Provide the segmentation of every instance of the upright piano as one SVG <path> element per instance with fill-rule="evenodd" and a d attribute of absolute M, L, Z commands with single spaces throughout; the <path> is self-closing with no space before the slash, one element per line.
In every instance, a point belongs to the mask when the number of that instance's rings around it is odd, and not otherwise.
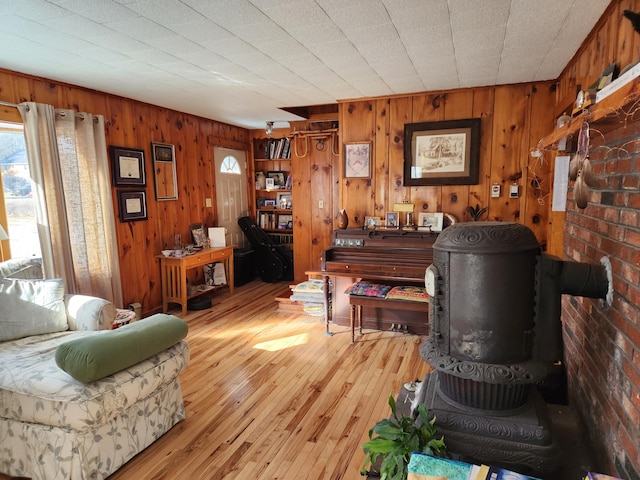
<path fill-rule="evenodd" d="M 325 321 L 327 334 L 330 334 L 329 325 L 331 320 L 340 324 L 349 324 L 349 298 L 343 292 L 354 282 L 362 279 L 379 281 L 394 285 L 424 285 L 425 270 L 432 263 L 433 255 L 432 246 L 438 236 L 435 232 L 395 229 L 345 229 L 333 231 L 332 246 L 323 251 L 321 268 L 324 285 Z M 364 312 L 363 319 L 365 327 L 384 328 L 386 323 L 407 325 L 412 332 L 424 334 L 428 332 L 428 319 L 417 316 L 415 312 L 385 312 L 384 318 L 374 308 Z"/>

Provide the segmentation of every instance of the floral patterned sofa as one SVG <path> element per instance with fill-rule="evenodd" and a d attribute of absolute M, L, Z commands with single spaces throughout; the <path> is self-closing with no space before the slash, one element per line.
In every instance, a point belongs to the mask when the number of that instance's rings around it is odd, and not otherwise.
<path fill-rule="evenodd" d="M 112 303 L 95 297 L 62 294 L 62 303 L 51 301 L 53 296 L 60 296 L 60 290 L 53 280 L 14 279 L 0 263 L 0 272 L 7 276 L 0 279 L 0 474 L 41 479 L 104 479 L 152 443 L 185 417 L 183 400 L 178 376 L 189 361 L 188 343 L 183 339 L 132 365 L 95 381 L 85 382 L 77 380 L 58 365 L 56 353 L 61 345 L 96 338 L 114 340 L 114 336 L 128 334 L 125 330 L 139 325 L 148 328 L 172 315 L 159 314 L 111 331 L 116 310 Z M 47 310 L 60 310 L 66 324 L 52 326 L 46 322 L 34 321 L 26 328 L 36 332 L 19 338 L 6 339 L 15 335 L 12 319 L 20 312 L 20 328 L 33 317 L 44 318 Z M 25 292 L 30 293 L 36 306 L 19 304 L 22 310 L 13 309 L 7 300 L 17 295 L 25 298 Z M 44 294 L 37 290 L 44 284 L 57 292 Z"/>

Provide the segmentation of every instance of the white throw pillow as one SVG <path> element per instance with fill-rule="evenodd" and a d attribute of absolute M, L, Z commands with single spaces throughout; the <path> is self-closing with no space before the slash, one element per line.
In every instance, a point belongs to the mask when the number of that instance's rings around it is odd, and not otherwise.
<path fill-rule="evenodd" d="M 0 341 L 11 340 L 33 335 L 63 331 L 68 329 L 64 300 L 64 284 L 62 279 L 38 280 L 5 279 L 0 279 Z"/>

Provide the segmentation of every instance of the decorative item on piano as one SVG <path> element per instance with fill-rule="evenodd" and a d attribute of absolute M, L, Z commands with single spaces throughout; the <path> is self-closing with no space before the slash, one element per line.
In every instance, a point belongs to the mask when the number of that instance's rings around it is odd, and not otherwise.
<path fill-rule="evenodd" d="M 418 230 L 424 230 L 432 232 L 441 232 L 443 228 L 444 220 L 444 214 L 441 212 L 432 213 L 426 212 L 420 212 L 418 219 Z"/>
<path fill-rule="evenodd" d="M 365 216 L 365 221 L 364 228 L 367 229 L 376 229 L 380 224 L 380 217 L 374 216 Z"/>
<path fill-rule="evenodd" d="M 393 228 L 391 229 L 399 228 L 399 213 L 397 212 L 387 212 L 386 215 L 386 228 Z"/>
<path fill-rule="evenodd" d="M 405 213 L 405 221 L 401 228 L 411 230 L 416 228 L 413 221 L 413 215 L 414 205 L 407 200 L 406 200 L 401 203 L 394 204 L 393 211 L 397 212 L 401 212 Z"/>
<path fill-rule="evenodd" d="M 346 229 L 348 225 L 349 221 L 349 219 L 345 209 L 341 209 L 338 216 L 337 221 L 337 227 L 340 229 Z"/>

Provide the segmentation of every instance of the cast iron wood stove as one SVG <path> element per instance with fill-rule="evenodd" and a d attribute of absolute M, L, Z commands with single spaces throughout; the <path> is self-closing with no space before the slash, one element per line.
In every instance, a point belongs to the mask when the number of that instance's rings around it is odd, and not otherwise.
<path fill-rule="evenodd" d="M 436 416 L 436 425 L 444 435 L 449 450 L 471 461 L 528 469 L 532 473 L 543 476 L 560 468 L 561 452 L 554 434 L 547 406 L 535 386 L 546 378 L 555 364 L 562 360 L 562 335 L 560 317 L 561 294 L 566 293 L 595 298 L 606 298 L 609 292 L 610 271 L 606 257 L 601 265 L 567 262 L 542 253 L 541 247 L 532 231 L 521 224 L 502 222 L 468 222 L 452 225 L 444 230 L 433 245 L 434 258 L 426 273 L 425 281 L 430 297 L 430 336 L 421 347 L 421 357 L 435 369 L 425 379 L 415 401 L 425 403 L 429 411 Z"/>

